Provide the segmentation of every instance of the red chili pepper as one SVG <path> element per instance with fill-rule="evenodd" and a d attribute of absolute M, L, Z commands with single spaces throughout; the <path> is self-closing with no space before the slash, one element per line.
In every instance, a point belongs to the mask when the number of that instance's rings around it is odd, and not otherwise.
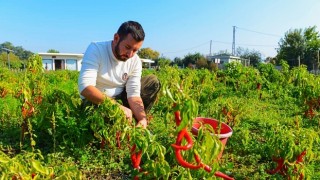
<path fill-rule="evenodd" d="M 196 160 L 197 163 L 201 163 L 201 160 L 199 156 L 200 155 L 194 154 L 194 156 Z"/>
<path fill-rule="evenodd" d="M 131 158 L 133 167 L 140 170 L 141 169 L 140 166 L 141 159 L 142 155 L 142 151 L 140 149 L 140 151 L 136 153 L 135 151 L 136 147 L 136 145 L 133 145 L 131 151 Z"/>
<path fill-rule="evenodd" d="M 296 163 L 300 163 L 303 162 L 303 158 L 306 154 L 307 151 L 305 150 L 299 154 L 297 158 Z M 302 180 L 304 177 L 303 173 L 300 173 L 299 180 Z M 295 167 L 294 172 L 297 173 L 297 167 Z"/>
<path fill-rule="evenodd" d="M 303 158 L 306 154 L 306 150 L 305 150 L 299 154 L 297 158 L 296 163 L 301 163 L 303 160 Z"/>
<path fill-rule="evenodd" d="M 199 163 L 199 165 L 194 165 L 187 162 L 182 158 L 181 154 L 181 150 L 177 149 L 175 151 L 175 155 L 178 162 L 181 166 L 192 169 L 198 169 L 202 167 Z"/>
<path fill-rule="evenodd" d="M 187 130 L 187 128 L 183 128 L 178 134 L 177 136 L 176 143 L 171 145 L 175 148 L 175 155 L 178 162 L 181 166 L 192 169 L 198 169 L 203 167 L 207 170 L 211 169 L 210 167 L 202 163 L 198 155 L 195 154 L 196 162 L 197 160 L 198 165 L 194 165 L 189 163 L 184 160 L 181 154 L 181 150 L 186 150 L 190 149 L 193 145 L 193 143 L 192 139 Z M 180 112 L 176 110 L 175 114 L 175 118 L 177 126 L 179 126 L 181 122 Z M 181 146 L 182 140 L 184 138 L 186 138 L 187 142 L 187 145 L 183 146 Z"/>
<path fill-rule="evenodd" d="M 218 171 L 216 173 L 215 171 L 215 176 L 223 178 L 225 180 L 234 180 L 234 178 L 232 178 Z"/>
<path fill-rule="evenodd" d="M 276 168 L 272 170 L 267 170 L 267 174 L 268 173 L 272 175 L 278 173 L 284 166 L 284 160 L 285 159 L 281 158 L 276 159 L 278 158 L 273 158 L 273 161 L 277 162 L 278 164 Z"/>
<path fill-rule="evenodd" d="M 204 170 L 208 172 L 211 172 L 212 168 L 210 166 L 203 164 L 204 166 Z"/>
<path fill-rule="evenodd" d="M 33 180 L 34 178 L 37 174 L 36 173 L 32 173 L 31 176 Z"/>
<path fill-rule="evenodd" d="M 116 133 L 116 139 L 118 148 L 121 149 L 121 142 L 120 141 L 121 133 L 122 132 L 118 131 Z"/>
<path fill-rule="evenodd" d="M 183 128 L 178 134 L 177 136 L 176 143 L 171 145 L 173 146 L 171 147 L 175 148 L 175 155 L 177 160 L 180 165 L 187 168 L 194 169 L 204 168 L 205 171 L 210 172 L 212 171 L 212 168 L 209 166 L 201 162 L 199 155 L 195 154 L 194 155 L 197 165 L 191 164 L 185 161 L 182 156 L 181 154 L 181 150 L 185 150 L 184 151 L 189 149 L 193 146 L 193 142 L 192 139 L 187 130 L 187 128 Z M 215 176 L 224 178 L 226 180 L 234 180 L 234 179 L 220 172 L 216 172 L 215 175 Z M 181 122 L 180 112 L 178 111 L 177 111 L 173 114 L 175 114 L 176 125 L 179 126 Z M 187 145 L 183 146 L 181 146 L 182 140 L 184 138 L 186 138 L 187 142 L 188 142 Z M 176 106 L 176 104 L 173 105 Z"/>
<path fill-rule="evenodd" d="M 104 148 L 106 144 L 106 140 L 103 138 L 102 137 L 100 144 L 100 149 L 104 149 Z"/>
<path fill-rule="evenodd" d="M 190 149 L 193 145 L 193 142 L 191 137 L 187 131 L 187 129 L 185 128 L 183 129 L 179 132 L 176 140 L 176 144 L 172 144 L 172 145 L 175 149 L 186 150 Z M 181 146 L 181 144 L 183 137 L 186 138 L 187 142 L 188 142 L 187 145 L 183 146 Z"/>
<path fill-rule="evenodd" d="M 180 111 L 177 111 L 173 114 L 175 114 L 176 125 L 179 126 L 181 122 Z"/>

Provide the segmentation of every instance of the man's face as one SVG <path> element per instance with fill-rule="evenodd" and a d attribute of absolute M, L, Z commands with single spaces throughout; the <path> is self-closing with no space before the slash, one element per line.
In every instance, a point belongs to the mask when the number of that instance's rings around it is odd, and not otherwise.
<path fill-rule="evenodd" d="M 131 34 L 128 34 L 125 38 L 121 39 L 120 38 L 118 34 L 115 34 L 113 44 L 113 51 L 114 55 L 117 59 L 121 61 L 125 61 L 134 56 L 134 55 L 141 47 L 143 43 L 143 41 L 138 42 L 135 40 L 134 39 Z"/>

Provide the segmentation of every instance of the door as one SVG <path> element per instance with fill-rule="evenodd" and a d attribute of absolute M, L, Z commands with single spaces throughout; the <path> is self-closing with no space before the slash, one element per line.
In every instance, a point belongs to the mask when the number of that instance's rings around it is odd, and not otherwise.
<path fill-rule="evenodd" d="M 65 69 L 64 60 L 65 59 L 55 59 L 55 70 L 61 70 Z"/>

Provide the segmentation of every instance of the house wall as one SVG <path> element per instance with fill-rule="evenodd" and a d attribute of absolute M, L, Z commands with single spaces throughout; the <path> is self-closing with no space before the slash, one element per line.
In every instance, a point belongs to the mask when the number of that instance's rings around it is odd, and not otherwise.
<path fill-rule="evenodd" d="M 242 59 L 241 58 L 236 56 L 222 55 L 216 55 L 212 56 L 207 56 L 207 57 L 210 61 L 215 63 L 218 64 L 218 68 L 221 69 L 223 69 L 225 66 L 225 64 L 233 62 L 237 62 L 242 63 Z"/>
<path fill-rule="evenodd" d="M 43 68 L 47 70 L 57 70 L 61 69 L 62 70 L 66 69 L 71 70 L 75 70 L 80 71 L 81 67 L 82 57 L 80 57 L 77 55 L 44 55 L 39 54 L 42 58 Z"/>

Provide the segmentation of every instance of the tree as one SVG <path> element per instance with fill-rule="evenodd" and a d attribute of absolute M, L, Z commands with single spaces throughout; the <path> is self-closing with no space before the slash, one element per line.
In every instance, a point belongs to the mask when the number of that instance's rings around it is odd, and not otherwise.
<path fill-rule="evenodd" d="M 255 66 L 253 67 L 257 67 L 258 65 L 261 61 L 261 53 L 259 51 L 255 50 L 251 50 L 247 49 L 249 48 L 245 49 L 241 47 L 238 47 L 237 50 L 237 55 L 242 58 L 245 59 L 249 60 L 250 65 Z"/>
<path fill-rule="evenodd" d="M 277 59 L 281 60 L 282 59 L 288 62 L 288 63 L 291 67 L 293 66 L 297 66 L 303 64 L 307 65 L 308 69 L 312 69 L 315 65 L 319 65 L 317 63 L 317 54 L 320 48 L 320 45 L 319 32 L 316 31 L 316 26 L 312 26 L 314 27 L 309 27 L 303 30 L 302 29 L 298 29 L 290 30 L 286 32 L 284 38 L 281 39 L 279 43 L 279 47 L 277 57 Z"/>
<path fill-rule="evenodd" d="M 316 26 L 315 26 L 307 28 L 304 32 L 305 44 L 304 61 L 308 68 L 309 69 L 315 69 L 316 66 L 318 70 L 319 63 L 318 65 L 318 55 L 320 47 L 320 39 L 319 32 L 316 31 Z"/>
<path fill-rule="evenodd" d="M 297 66 L 301 63 L 298 60 L 299 56 L 301 60 L 302 57 L 303 59 L 304 50 L 305 52 L 305 47 L 304 38 L 302 33 L 302 29 L 293 29 L 295 30 L 290 30 L 287 32 L 285 34 L 284 38 L 281 38 L 279 44 L 279 48 L 277 58 L 281 60 L 281 59 L 286 60 L 291 67 L 293 66 Z"/>
<path fill-rule="evenodd" d="M 183 60 L 181 58 L 177 57 L 175 57 L 173 61 L 172 63 L 171 61 L 171 65 L 176 65 L 182 67 L 183 67 Z"/>
<path fill-rule="evenodd" d="M 195 65 L 197 61 L 204 58 L 205 60 L 205 57 L 199 53 L 194 53 L 196 54 L 189 54 L 184 57 L 183 61 L 184 67 L 190 67 L 191 65 Z"/>
<path fill-rule="evenodd" d="M 59 53 L 59 51 L 54 49 L 50 49 L 46 52 L 49 53 Z"/>
<path fill-rule="evenodd" d="M 203 56 L 200 56 L 198 60 L 196 62 L 196 67 L 200 69 L 203 68 L 208 68 L 208 63 L 207 59 Z"/>
<path fill-rule="evenodd" d="M 276 57 L 267 57 L 266 59 L 266 63 L 270 63 L 274 65 L 280 65 L 280 61 L 279 63 Z"/>
<path fill-rule="evenodd" d="M 23 62 L 20 59 L 20 58 L 13 53 L 10 52 L 8 55 L 7 52 L 2 52 L 0 55 L 0 67 L 8 67 L 8 59 L 9 57 L 10 64 L 10 68 L 15 69 L 21 68 Z"/>
<path fill-rule="evenodd" d="M 158 66 L 163 67 L 170 65 L 171 61 L 172 60 L 163 57 L 158 59 L 157 58 L 157 62 Z"/>
<path fill-rule="evenodd" d="M 24 61 L 28 60 L 28 59 L 33 53 L 30 51 L 28 51 L 26 50 L 20 46 L 15 47 L 11 42 L 5 42 L 1 44 L 0 43 L 0 47 L 6 48 L 14 51 L 13 53 L 17 56 L 18 56 L 20 60 L 26 60 Z"/>
<path fill-rule="evenodd" d="M 228 52 L 228 50 L 221 50 L 216 54 L 221 55 L 230 55 L 231 57 L 232 53 Z"/>
<path fill-rule="evenodd" d="M 150 48 L 142 48 L 138 51 L 137 55 L 138 54 L 140 58 L 151 59 L 155 60 L 159 58 L 159 52 L 155 51 Z"/>

